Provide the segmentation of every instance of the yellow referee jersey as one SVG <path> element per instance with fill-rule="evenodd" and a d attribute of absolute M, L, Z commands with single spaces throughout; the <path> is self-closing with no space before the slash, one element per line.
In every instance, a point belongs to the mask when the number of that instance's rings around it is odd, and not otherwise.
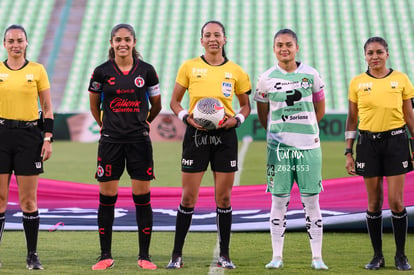
<path fill-rule="evenodd" d="M 238 65 L 233 62 L 228 61 L 221 65 L 217 66 L 208 65 L 201 57 L 198 57 L 184 62 L 179 69 L 176 80 L 180 85 L 188 89 L 190 104 L 190 112 L 192 112 L 197 101 L 202 98 L 207 97 L 213 97 L 221 100 L 225 107 L 225 112 L 231 115 L 235 114 L 232 105 L 232 101 L 235 94 L 238 95 L 251 91 L 251 84 L 248 74 Z"/>
<path fill-rule="evenodd" d="M 348 97 L 349 100 L 357 104 L 359 116 L 359 129 L 374 132 L 382 132 L 402 127 L 405 123 L 403 113 L 403 101 L 414 97 L 414 89 L 412 84 L 407 75 L 398 71 L 393 71 L 384 78 L 375 78 L 365 73 L 363 73 L 353 78 L 350 83 Z"/>
<path fill-rule="evenodd" d="M 38 99 L 39 93 L 50 88 L 50 85 L 46 71 L 41 64 L 29 61 L 24 67 L 18 70 L 10 70 L 2 61 L 0 64 L 0 118 L 27 121 L 32 121 L 38 119 Z"/>

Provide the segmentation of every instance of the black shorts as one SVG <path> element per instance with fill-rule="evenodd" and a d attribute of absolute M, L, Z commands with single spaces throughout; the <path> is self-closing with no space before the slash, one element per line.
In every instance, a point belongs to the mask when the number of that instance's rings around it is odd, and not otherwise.
<path fill-rule="evenodd" d="M 22 128 L 7 128 L 0 125 L 0 174 L 10 174 L 14 172 L 15 175 L 37 175 L 43 172 L 43 163 L 41 155 L 41 151 L 43 144 L 43 140 L 41 131 L 38 127 Z"/>
<path fill-rule="evenodd" d="M 145 181 L 154 179 L 153 162 L 153 151 L 150 139 L 136 143 L 114 143 L 102 141 L 99 142 L 98 153 L 97 170 L 95 176 L 96 179 L 100 182 L 119 180 L 123 173 L 126 164 L 127 171 L 131 179 L 133 179 Z"/>
<path fill-rule="evenodd" d="M 238 142 L 235 128 L 227 130 L 223 129 L 210 131 L 200 131 L 191 126 L 188 126 L 183 141 L 183 150 L 181 164 L 181 168 L 183 172 L 197 172 L 206 171 L 209 164 L 210 163 L 212 170 L 218 172 L 232 172 L 237 171 L 238 167 L 237 163 L 238 151 Z"/>
<path fill-rule="evenodd" d="M 365 177 L 390 176 L 405 174 L 413 169 L 409 145 L 408 135 L 404 128 L 402 128 L 380 133 L 372 133 L 364 131 L 360 131 L 356 148 L 356 160 L 355 165 L 357 174 Z"/>

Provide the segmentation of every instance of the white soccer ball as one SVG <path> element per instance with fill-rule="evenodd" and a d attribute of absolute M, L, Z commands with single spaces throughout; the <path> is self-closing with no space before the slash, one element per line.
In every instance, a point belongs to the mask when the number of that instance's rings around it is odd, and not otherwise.
<path fill-rule="evenodd" d="M 208 130 L 214 130 L 220 125 L 224 122 L 225 110 L 224 106 L 220 100 L 213 98 L 206 97 L 208 98 L 203 98 L 198 101 L 193 111 L 193 118 L 197 124 L 201 125 L 204 128 Z"/>

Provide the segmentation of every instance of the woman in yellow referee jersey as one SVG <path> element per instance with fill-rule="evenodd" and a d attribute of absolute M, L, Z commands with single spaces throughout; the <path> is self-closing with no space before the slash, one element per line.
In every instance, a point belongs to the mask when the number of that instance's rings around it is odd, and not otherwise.
<path fill-rule="evenodd" d="M 174 246 L 171 260 L 166 268 L 177 269 L 183 267 L 182 256 L 182 250 L 185 238 L 190 226 L 203 175 L 210 164 L 214 177 L 217 223 L 220 245 L 220 254 L 217 261 L 217 266 L 227 269 L 236 268 L 229 256 L 229 246 L 232 218 L 232 211 L 230 199 L 235 173 L 237 169 L 237 137 L 235 128 L 239 126 L 250 113 L 249 94 L 251 90 L 251 84 L 248 76 L 240 66 L 228 60 L 225 54 L 224 49 L 226 38 L 224 26 L 219 21 L 209 21 L 202 26 L 200 43 L 206 51 L 203 55 L 186 61 L 181 66 L 178 72 L 170 104 L 172 110 L 187 126 L 183 144 L 183 151 L 181 163 L 182 177 L 182 198 L 177 213 Z M 206 97 L 212 97 L 220 100 L 223 104 L 228 118 L 217 130 L 207 131 L 194 121 L 192 112 L 197 101 Z M 187 89 L 190 101 L 189 111 L 185 110 L 180 103 Z M 241 110 L 236 114 L 232 107 L 232 99 L 237 97 Z"/>
<path fill-rule="evenodd" d="M 37 245 L 39 226 L 39 216 L 37 204 L 37 190 L 39 174 L 43 172 L 43 162 L 50 158 L 52 152 L 53 130 L 53 115 L 50 91 L 50 85 L 46 71 L 42 65 L 25 59 L 28 42 L 25 29 L 19 25 L 11 25 L 5 31 L 3 43 L 8 55 L 6 60 L 0 63 L 0 186 L 0 241 L 2 236 L 5 223 L 5 216 L 8 200 L 8 189 L 11 176 L 13 171 L 17 179 L 20 205 L 23 213 L 22 217 L 28 252 L 26 261 L 28 269 L 43 269 L 37 254 Z M 38 108 L 39 100 L 44 117 L 43 134 L 38 124 Z"/>
<path fill-rule="evenodd" d="M 384 267 L 385 263 L 382 248 L 382 209 L 384 197 L 383 186 L 383 177 L 386 177 L 388 188 L 388 201 L 392 216 L 392 225 L 396 244 L 395 265 L 398 270 L 407 270 L 412 269 L 405 254 L 405 247 L 408 219 L 404 203 L 404 192 L 405 174 L 412 170 L 412 166 L 407 128 L 412 137 L 414 133 L 414 117 L 411 100 L 414 96 L 414 89 L 411 82 L 405 74 L 387 67 L 385 62 L 389 59 L 388 43 L 381 37 L 370 37 L 364 45 L 365 59 L 368 65 L 368 70 L 352 79 L 350 83 L 348 96 L 349 104 L 345 135 L 346 147 L 346 168 L 349 174 L 353 175 L 357 174 L 363 176 L 368 196 L 368 207 L 366 215 L 367 226 L 374 252 L 373 258 L 364 268 L 374 270 Z M 356 160 L 354 161 L 352 148 L 357 135 L 357 124 L 359 131 L 356 148 Z"/>

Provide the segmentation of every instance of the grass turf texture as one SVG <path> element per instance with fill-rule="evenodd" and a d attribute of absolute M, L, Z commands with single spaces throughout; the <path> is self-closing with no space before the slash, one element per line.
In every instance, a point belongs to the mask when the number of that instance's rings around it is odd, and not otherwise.
<path fill-rule="evenodd" d="M 94 175 L 96 168 L 97 151 L 98 143 L 78 143 L 72 142 L 58 141 L 53 143 L 53 151 L 52 158 L 45 163 L 45 173 L 40 176 L 44 178 L 93 184 L 97 184 Z M 154 142 L 153 144 L 155 171 L 156 180 L 151 183 L 152 186 L 173 187 L 181 186 L 181 174 L 180 170 L 181 152 L 181 142 Z M 242 169 L 242 173 L 240 179 L 240 185 L 250 185 L 265 184 L 266 180 L 266 143 L 262 141 L 251 142 L 248 148 Z M 345 158 L 343 154 L 344 146 L 344 142 L 322 142 L 323 162 L 322 173 L 323 179 L 346 177 L 345 164 Z M 208 170 L 203 179 L 202 186 L 212 186 L 213 180 L 212 173 Z M 121 179 L 120 186 L 130 186 L 130 180 L 125 170 Z M 238 147 L 241 148 L 241 142 Z"/>
<path fill-rule="evenodd" d="M 153 262 L 158 265 L 157 271 L 148 271 L 140 269 L 136 266 L 137 246 L 137 232 L 114 232 L 113 239 L 113 255 L 115 262 L 115 267 L 104 274 L 207 274 L 213 261 L 213 252 L 216 241 L 216 233 L 201 233 L 189 232 L 184 249 L 184 268 L 180 270 L 166 270 L 165 267 L 169 260 L 172 247 L 173 237 L 173 232 L 154 232 L 150 251 Z M 280 270 L 266 270 L 263 266 L 270 261 L 272 253 L 269 232 L 251 232 L 249 233 L 233 233 L 231 243 L 231 258 L 238 268 L 234 270 L 226 270 L 224 274 L 317 274 L 324 271 L 315 271 L 310 268 L 311 254 L 307 232 L 290 232 L 286 234 L 284 254 L 284 268 Z M 46 274 L 95 274 L 101 271 L 92 271 L 91 267 L 99 255 L 98 236 L 96 232 L 81 232 L 59 231 L 51 232 L 41 231 L 39 235 L 39 255 L 45 270 L 39 273 Z M 368 235 L 364 233 L 337 233 L 329 232 L 324 234 L 324 244 L 323 253 L 325 262 L 329 267 L 327 273 L 336 274 L 393 274 L 397 272 L 394 266 L 394 243 L 392 234 L 386 233 L 383 237 L 386 268 L 373 272 L 364 270 L 364 265 L 370 261 L 372 254 Z M 0 274 L 31 274 L 38 271 L 28 271 L 25 267 L 25 248 L 24 233 L 20 231 L 6 231 L 0 249 L 1 261 L 4 265 L 0 269 Z M 414 259 L 414 246 L 407 245 L 407 254 L 409 258 Z M 407 243 L 412 244 L 413 235 L 409 234 Z M 410 271 L 402 274 L 414 274 Z"/>
<path fill-rule="evenodd" d="M 160 267 L 155 271 L 139 270 L 136 265 L 137 247 L 137 232 L 113 232 L 113 254 L 115 261 L 115 268 L 104 273 L 109 274 L 207 274 L 213 261 L 213 253 L 217 239 L 216 232 L 199 233 L 189 232 L 184 249 L 184 269 L 171 271 L 164 269 L 170 258 L 173 242 L 173 232 L 154 232 L 150 251 L 153 261 Z M 285 267 L 281 270 L 266 270 L 263 266 L 271 260 L 271 244 L 269 232 L 251 232 L 247 233 L 233 233 L 231 241 L 231 256 L 238 269 L 225 271 L 226 274 L 316 274 L 324 271 L 315 271 L 310 268 L 311 256 L 307 232 L 288 232 L 285 240 L 284 259 Z M 99 254 L 99 242 L 97 232 L 91 231 L 82 232 L 60 231 L 52 232 L 40 231 L 38 249 L 40 258 L 45 269 L 41 274 L 97 274 L 91 268 Z M 383 237 L 386 268 L 378 271 L 366 271 L 363 267 L 372 258 L 372 250 L 367 233 L 345 233 L 325 232 L 324 236 L 323 253 L 325 262 L 330 268 L 326 273 L 343 274 L 389 274 L 397 272 L 394 267 L 394 255 L 395 247 L 392 234 L 386 233 Z M 53 144 L 53 157 L 45 163 L 45 173 L 40 176 L 46 178 L 84 183 L 96 184 L 93 174 L 96 168 L 96 159 L 97 143 L 78 143 L 58 141 Z M 152 181 L 152 186 L 180 186 L 180 162 L 181 142 L 159 143 L 154 142 L 153 146 L 157 181 Z M 0 246 L 0 259 L 3 264 L 0 274 L 30 274 L 37 271 L 25 270 L 26 249 L 23 231 L 6 231 Z M 241 177 L 241 185 L 265 184 L 266 148 L 265 142 L 254 142 L 249 145 Z M 323 179 L 347 177 L 344 167 L 345 161 L 343 154 L 344 142 L 323 142 Z M 413 234 L 408 234 L 406 254 L 413 264 L 414 258 Z M 207 172 L 203 181 L 203 186 L 212 186 L 211 172 Z M 125 172 L 119 186 L 130 186 L 130 181 Z M 412 270 L 403 274 L 414 274 Z"/>

